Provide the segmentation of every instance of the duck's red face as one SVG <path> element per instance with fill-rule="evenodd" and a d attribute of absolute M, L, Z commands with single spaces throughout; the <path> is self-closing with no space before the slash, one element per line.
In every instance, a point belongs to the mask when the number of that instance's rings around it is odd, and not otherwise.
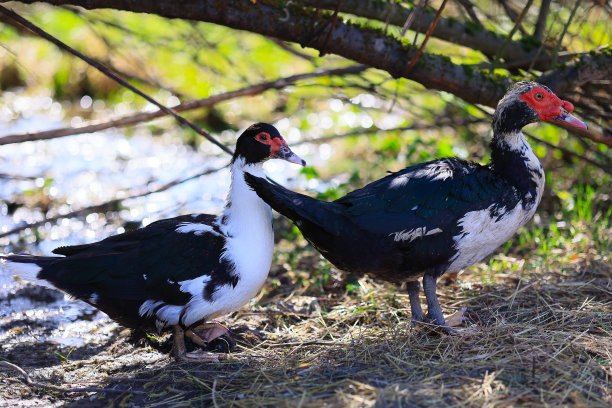
<path fill-rule="evenodd" d="M 245 130 L 237 141 L 233 161 L 240 157 L 243 158 L 246 164 L 262 163 L 270 159 L 281 159 L 304 166 L 306 163 L 300 157 L 293 153 L 284 139 L 275 127 L 269 124 L 263 123 L 256 123 Z"/>
<path fill-rule="evenodd" d="M 553 93 L 541 87 L 536 86 L 519 97 L 535 110 L 539 116 L 539 120 L 564 124 L 573 127 L 583 129 L 588 129 L 585 123 L 571 115 L 574 109 L 573 104 L 567 101 L 562 100 Z"/>
<path fill-rule="evenodd" d="M 270 158 L 277 158 L 281 159 L 304 166 L 305 165 L 305 161 L 291 151 L 286 141 L 278 134 L 272 135 L 268 132 L 262 131 L 255 136 L 255 140 L 265 145 L 270 146 Z"/>

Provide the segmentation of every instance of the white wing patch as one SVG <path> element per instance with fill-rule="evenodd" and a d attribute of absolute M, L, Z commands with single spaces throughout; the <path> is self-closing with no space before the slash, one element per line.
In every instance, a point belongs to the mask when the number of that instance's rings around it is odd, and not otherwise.
<path fill-rule="evenodd" d="M 220 235 L 214 230 L 212 226 L 205 224 L 199 223 L 195 223 L 185 222 L 180 224 L 175 230 L 176 232 L 181 233 L 193 233 L 196 235 L 202 235 L 206 233 L 211 233 L 218 236 Z"/>
<path fill-rule="evenodd" d="M 407 184 L 409 177 L 405 175 L 404 175 L 396 177 L 392 180 L 389 187 L 392 188 L 400 188 Z"/>
<path fill-rule="evenodd" d="M 537 205 L 525 210 L 520 202 L 512 209 L 501 208 L 499 212 L 503 214 L 498 220 L 498 216 L 490 216 L 494 205 L 482 210 L 468 212 L 458 223 L 464 231 L 454 237 L 456 253 L 447 271 L 458 271 L 479 262 L 494 251 L 498 247 L 507 240 L 523 225 L 533 216 Z"/>
<path fill-rule="evenodd" d="M 413 177 L 418 178 L 422 178 L 429 177 L 433 180 L 445 180 L 448 178 L 452 178 L 453 172 L 451 168 L 446 163 L 442 162 L 434 162 L 420 169 L 413 173 Z"/>
<path fill-rule="evenodd" d="M 144 317 L 148 317 L 152 315 L 155 308 L 163 304 L 165 302 L 161 301 L 148 300 L 144 302 L 143 303 L 139 309 L 139 314 Z"/>
<path fill-rule="evenodd" d="M 453 177 L 453 172 L 446 162 L 435 162 L 423 167 L 411 174 L 405 174 L 397 177 L 392 180 L 388 188 L 401 188 L 406 185 L 411 178 L 431 178 L 431 180 L 445 180 Z"/>
<path fill-rule="evenodd" d="M 193 296 L 201 296 L 203 290 L 208 282 L 210 281 L 211 277 L 208 275 L 203 275 L 191 280 L 187 280 L 178 282 L 180 285 L 180 290 L 184 292 L 189 293 Z M 174 283 L 173 281 L 169 283 Z"/>
<path fill-rule="evenodd" d="M 394 236 L 394 241 L 398 242 L 401 241 L 406 241 L 411 242 L 418 238 L 425 236 L 434 235 L 442 232 L 443 231 L 439 228 L 432 229 L 427 231 L 426 227 L 420 227 L 410 230 L 404 230 L 396 232 L 389 234 L 389 236 Z"/>

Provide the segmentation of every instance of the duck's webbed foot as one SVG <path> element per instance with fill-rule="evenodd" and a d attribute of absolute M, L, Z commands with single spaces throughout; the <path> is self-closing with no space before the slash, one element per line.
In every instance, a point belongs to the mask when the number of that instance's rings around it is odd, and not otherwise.
<path fill-rule="evenodd" d="M 184 330 L 178 325 L 174 326 L 174 340 L 172 353 L 177 360 L 182 360 L 194 362 L 219 362 L 219 360 L 228 357 L 223 353 L 214 353 L 199 349 L 192 352 L 187 352 L 185 345 L 185 336 L 189 337 L 194 343 L 202 347 L 206 347 L 209 342 L 229 332 L 226 328 L 217 323 L 211 323 L 209 324 L 204 324 L 193 329 Z M 194 330 L 199 331 L 198 329 L 203 326 L 207 326 L 202 333 L 195 334 Z M 223 330 L 219 329 L 220 326 Z"/>
<path fill-rule="evenodd" d="M 436 282 L 437 278 L 427 274 L 423 276 L 423 289 L 427 300 L 428 310 L 427 315 L 421 320 L 426 323 L 431 323 L 437 326 L 436 328 L 444 331 L 445 333 L 453 335 L 459 334 L 456 330 L 446 325 L 446 323 L 439 303 L 437 298 L 436 289 Z"/>
<path fill-rule="evenodd" d="M 189 329 L 184 333 L 197 344 L 204 345 L 194 339 L 195 336 L 206 343 L 209 343 L 215 339 L 222 336 L 231 334 L 230 333 L 229 329 L 218 323 L 215 322 L 211 323 L 204 323 L 192 329 Z"/>

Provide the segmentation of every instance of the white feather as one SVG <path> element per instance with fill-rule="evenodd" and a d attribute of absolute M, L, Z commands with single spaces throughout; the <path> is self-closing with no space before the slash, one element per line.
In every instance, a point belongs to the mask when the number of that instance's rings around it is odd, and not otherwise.
<path fill-rule="evenodd" d="M 231 204 L 224 212 L 226 223 L 220 226 L 227 237 L 222 258 L 234 265 L 234 273 L 239 278 L 236 286 L 228 285 L 219 287 L 213 296 L 212 302 L 204 299 L 202 290 L 192 298 L 186 307 L 182 323 L 188 326 L 205 317 L 209 319 L 226 314 L 238 309 L 256 295 L 262 286 L 268 274 L 271 265 L 274 246 L 271 209 L 244 181 L 243 172 L 246 171 L 258 177 L 265 177 L 261 164 L 245 165 L 243 159 L 237 159 L 232 167 L 232 181 L 228 199 Z"/>
<path fill-rule="evenodd" d="M 265 177 L 261 164 L 247 165 L 239 157 L 232 166 L 232 181 L 227 201 L 232 205 L 227 206 L 222 216 L 217 218 L 218 227 L 224 234 L 226 241 L 223 252 L 219 257 L 233 265 L 233 272 L 238 278 L 237 286 L 227 285 L 218 287 L 211 301 L 204 298 L 204 288 L 211 278 L 206 275 L 193 279 L 179 282 L 181 291 L 191 294 L 191 300 L 184 306 L 164 305 L 155 312 L 157 318 L 156 325 L 160 331 L 169 325 L 178 324 L 182 314 L 182 325 L 189 326 L 203 319 L 209 320 L 238 309 L 256 295 L 266 279 L 271 265 L 274 246 L 271 209 L 244 181 L 243 172 L 246 171 L 258 177 Z M 185 223 L 175 230 L 184 233 L 196 233 L 211 232 L 213 227 L 197 223 Z M 150 316 L 156 308 L 164 303 L 160 301 L 148 300 L 141 305 L 139 312 L 141 316 Z M 225 218 L 225 224 L 220 223 Z"/>
<path fill-rule="evenodd" d="M 498 220 L 497 216 L 491 216 L 490 211 L 494 205 L 482 210 L 469 212 L 459 221 L 459 225 L 463 228 L 463 232 L 454 237 L 455 247 L 457 251 L 447 271 L 458 271 L 480 261 L 490 254 L 498 247 L 506 241 L 523 225 L 532 217 L 537 204 L 527 211 L 520 201 L 515 207 L 508 211 L 502 209 L 503 216 Z"/>
<path fill-rule="evenodd" d="M 437 234 L 442 232 L 442 230 L 438 228 L 432 229 L 428 231 L 425 227 L 418 227 L 418 228 L 396 232 L 389 234 L 389 236 L 394 236 L 394 241 L 398 242 L 401 241 L 406 241 L 411 242 L 418 238 L 431 235 Z"/>
<path fill-rule="evenodd" d="M 462 233 L 454 237 L 455 247 L 457 251 L 447 271 L 458 271 L 482 260 L 507 240 L 522 226 L 532 218 L 542 197 L 545 181 L 544 172 L 539 161 L 521 131 L 505 135 L 502 139 L 508 149 L 519 152 L 524 159 L 527 167 L 531 172 L 531 176 L 536 185 L 536 195 L 535 200 L 531 202 L 527 201 L 525 207 L 522 200 L 513 209 L 502 209 L 503 216 L 498 220 L 490 215 L 493 205 L 484 210 L 469 212 L 458 222 L 463 229 Z"/>
<path fill-rule="evenodd" d="M 214 230 L 212 226 L 206 224 L 198 223 L 193 223 L 185 222 L 180 224 L 175 230 L 176 232 L 181 233 L 193 233 L 196 235 L 202 235 L 205 233 L 211 233 L 218 236 L 219 234 Z"/>

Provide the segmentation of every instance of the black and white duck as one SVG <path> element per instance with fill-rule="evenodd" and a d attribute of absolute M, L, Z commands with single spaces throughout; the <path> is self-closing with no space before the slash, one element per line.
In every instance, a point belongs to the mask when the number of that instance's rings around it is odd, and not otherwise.
<path fill-rule="evenodd" d="M 436 294 L 436 281 L 442 274 L 461 270 L 481 261 L 507 240 L 534 215 L 543 193 L 545 178 L 543 168 L 520 130 L 526 125 L 538 121 L 554 122 L 586 130 L 586 124 L 572 116 L 573 104 L 559 99 L 548 87 L 525 80 L 512 86 L 498 104 L 492 122 L 491 162 L 485 165 L 453 158 L 443 158 L 416 165 L 391 174 L 332 202 L 323 202 L 270 183 L 260 176 L 245 174 L 246 182 L 274 209 L 294 222 L 308 241 L 326 258 L 339 269 L 364 274 L 392 282 L 407 282 L 413 322 L 427 321 L 443 327 L 448 331 Z M 421 276 L 428 307 L 427 316 L 423 316 L 419 295 Z"/>
<path fill-rule="evenodd" d="M 6 269 L 26 279 L 57 288 L 99 309 L 124 326 L 145 331 L 158 331 L 174 330 L 174 354 L 179 358 L 204 361 L 215 357 L 201 351 L 186 354 L 184 335 L 197 344 L 204 345 L 227 332 L 226 328 L 210 320 L 238 309 L 256 294 L 262 286 L 270 269 L 274 247 L 271 208 L 245 184 L 244 173 L 264 178 L 263 162 L 276 158 L 303 165 L 304 161 L 292 152 L 275 127 L 264 123 L 257 123 L 246 129 L 238 139 L 231 163 L 231 186 L 222 215 L 195 214 L 160 220 L 134 231 L 115 235 L 95 243 L 57 248 L 52 252 L 61 256 L 35 256 L 27 254 L 13 254 L 0 256 Z"/>

